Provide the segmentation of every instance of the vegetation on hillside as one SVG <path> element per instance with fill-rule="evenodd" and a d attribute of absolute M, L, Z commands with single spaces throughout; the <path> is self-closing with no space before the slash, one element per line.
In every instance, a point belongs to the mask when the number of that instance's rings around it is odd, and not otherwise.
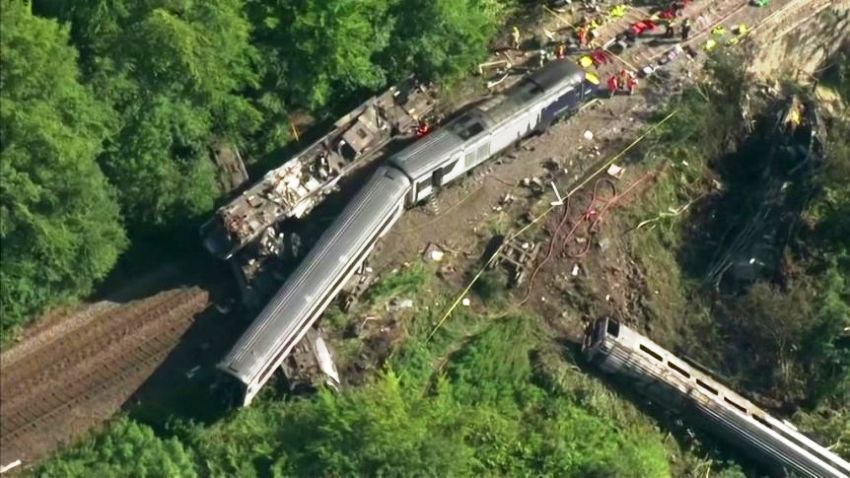
<path fill-rule="evenodd" d="M 147 251 L 183 247 L 196 241 L 195 227 L 210 213 L 221 194 L 209 149 L 219 142 L 237 146 L 248 159 L 276 152 L 290 139 L 289 114 L 305 110 L 318 119 L 330 117 L 367 94 L 416 72 L 422 80 L 455 80 L 481 58 L 513 0 L 461 0 L 422 2 L 410 0 L 327 1 L 303 0 L 132 1 L 128 0 L 0 0 L 3 26 L 0 59 L 2 63 L 2 220 L 3 259 L 0 328 L 5 332 L 44 309 L 84 295 L 109 272 L 129 243 Z M 286 158 L 275 158 L 266 164 L 277 164 Z"/>
<path fill-rule="evenodd" d="M 718 54 L 709 65 L 710 80 L 685 92 L 674 106 L 679 111 L 647 152 L 649 164 L 666 165 L 659 182 L 642 202 L 628 211 L 635 222 L 649 221 L 629 236 L 634 255 L 645 271 L 650 290 L 659 290 L 648 302 L 648 319 L 658 340 L 711 366 L 737 383 L 740 389 L 759 396 L 784 414 L 796 412 L 804 428 L 845 456 L 850 455 L 850 340 L 850 262 L 848 236 L 850 232 L 850 171 L 847 164 L 850 126 L 846 116 L 826 118 L 825 156 L 814 164 L 785 164 L 786 150 L 773 150 L 776 102 L 743 97 L 740 86 L 748 83 L 736 55 Z M 757 272 L 753 280 L 728 287 L 709 279 L 714 272 L 749 258 L 741 270 Z M 738 235 L 757 226 L 753 249 L 743 248 L 732 254 Z M 745 125 L 744 112 L 750 114 L 752 131 Z M 773 207 L 765 220 L 764 207 Z M 771 220 L 780 234 L 771 232 Z M 767 237 L 778 238 L 759 245 Z"/>

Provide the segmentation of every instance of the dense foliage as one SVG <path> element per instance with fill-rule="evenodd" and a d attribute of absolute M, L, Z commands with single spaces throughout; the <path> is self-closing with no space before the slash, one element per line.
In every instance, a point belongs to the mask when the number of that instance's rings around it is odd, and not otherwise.
<path fill-rule="evenodd" d="M 210 213 L 221 193 L 210 151 L 214 144 L 234 145 L 249 159 L 279 150 L 290 138 L 289 114 L 304 111 L 319 119 L 330 117 L 366 95 L 415 72 L 424 80 L 451 80 L 459 77 L 482 57 L 511 0 L 477 0 L 421 2 L 408 0 L 275 0 L 155 0 L 142 2 L 127 0 L 2 0 L 2 104 L 3 219 L 2 322 L 4 329 L 49 306 L 86 294 L 112 267 L 127 244 L 153 243 L 159 249 L 195 240 L 195 226 Z"/>
<path fill-rule="evenodd" d="M 53 21 L 33 16 L 26 7 L 18 2 L 3 0 L 0 21 L 0 170 L 0 240 L 3 246 L 0 266 L 0 312 L 3 334 L 45 306 L 60 303 L 89 292 L 95 282 L 106 275 L 127 244 L 114 191 L 97 165 L 96 158 L 102 149 L 102 142 L 112 131 L 115 116 L 90 88 L 80 83 L 76 51 L 68 43 L 68 31 Z"/>
<path fill-rule="evenodd" d="M 62 459 L 49 462 L 39 472 L 40 476 L 70 477 L 75 476 L 107 477 L 130 476 L 141 478 L 175 477 L 188 478 L 197 476 L 191 456 L 184 446 L 175 438 L 162 439 L 156 436 L 150 427 L 123 417 L 114 421 L 107 430 L 82 446 L 69 450 Z"/>

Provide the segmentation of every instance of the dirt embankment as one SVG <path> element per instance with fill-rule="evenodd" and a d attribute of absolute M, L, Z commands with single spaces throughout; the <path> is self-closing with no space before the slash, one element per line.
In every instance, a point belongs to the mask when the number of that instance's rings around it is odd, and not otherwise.
<path fill-rule="evenodd" d="M 806 79 L 823 67 L 826 61 L 841 49 L 850 48 L 850 0 L 794 0 L 787 7 L 775 13 L 764 26 L 755 28 L 748 48 L 754 58 L 750 71 L 765 79 L 777 79 L 783 77 L 799 78 L 801 74 Z"/>

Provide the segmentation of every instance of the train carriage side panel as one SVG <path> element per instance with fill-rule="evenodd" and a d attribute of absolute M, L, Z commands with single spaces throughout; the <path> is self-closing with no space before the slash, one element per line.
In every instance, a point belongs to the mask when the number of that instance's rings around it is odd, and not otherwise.
<path fill-rule="evenodd" d="M 702 426 L 730 443 L 739 445 L 750 455 L 769 466 L 777 473 L 784 473 L 782 469 L 790 469 L 805 476 L 818 477 L 847 477 L 850 472 L 850 464 L 796 431 L 793 427 L 775 419 L 738 394 L 636 332 L 614 320 L 601 319 L 594 325 L 587 339 L 585 352 L 589 360 L 606 372 L 623 376 L 632 381 L 637 390 L 662 404 L 684 412 Z"/>
<path fill-rule="evenodd" d="M 386 232 L 403 211 L 403 199 L 410 186 L 408 179 L 399 171 L 389 168 L 379 168 L 373 176 L 312 248 L 293 273 L 260 313 L 248 329 L 219 364 L 220 369 L 236 378 L 246 386 L 245 405 L 249 402 L 280 365 L 293 347 L 322 312 L 366 257 L 380 235 Z"/>
<path fill-rule="evenodd" d="M 573 89 L 583 81 L 584 73 L 570 62 L 556 61 L 547 65 L 513 87 L 479 105 L 455 119 L 429 137 L 414 144 L 391 157 L 390 162 L 408 175 L 414 185 L 408 199 L 410 205 L 416 204 L 431 195 L 435 190 L 538 129 L 544 108 L 561 97 L 566 89 Z"/>

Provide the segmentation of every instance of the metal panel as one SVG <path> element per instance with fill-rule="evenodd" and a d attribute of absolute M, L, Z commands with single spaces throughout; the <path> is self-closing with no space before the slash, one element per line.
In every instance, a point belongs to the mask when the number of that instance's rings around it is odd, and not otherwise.
<path fill-rule="evenodd" d="M 452 152 L 462 148 L 463 140 L 452 132 L 448 126 L 429 135 L 391 157 L 390 162 L 406 173 L 411 180 L 415 181 L 428 174 L 451 156 Z"/>
<path fill-rule="evenodd" d="M 769 466 L 787 468 L 805 476 L 818 477 L 847 477 L 850 465 L 839 457 L 807 438 L 785 423 L 775 419 L 735 392 L 699 370 L 681 361 L 668 351 L 624 325 L 619 324 L 617 336 L 604 333 L 606 323 L 600 321 L 596 325 L 591 345 L 586 351 L 588 357 L 604 371 L 633 379 L 638 390 L 664 405 L 687 412 L 700 421 L 703 427 L 736 445 Z"/>
<path fill-rule="evenodd" d="M 322 296 L 346 270 L 349 264 L 376 236 L 387 219 L 400 212 L 404 196 L 410 185 L 406 177 L 398 171 L 387 168 L 380 168 L 313 247 L 292 275 L 270 301 L 220 364 L 219 368 L 235 376 L 247 384 L 263 371 L 289 337 L 303 328 L 305 320 L 314 315 L 314 308 Z"/>

